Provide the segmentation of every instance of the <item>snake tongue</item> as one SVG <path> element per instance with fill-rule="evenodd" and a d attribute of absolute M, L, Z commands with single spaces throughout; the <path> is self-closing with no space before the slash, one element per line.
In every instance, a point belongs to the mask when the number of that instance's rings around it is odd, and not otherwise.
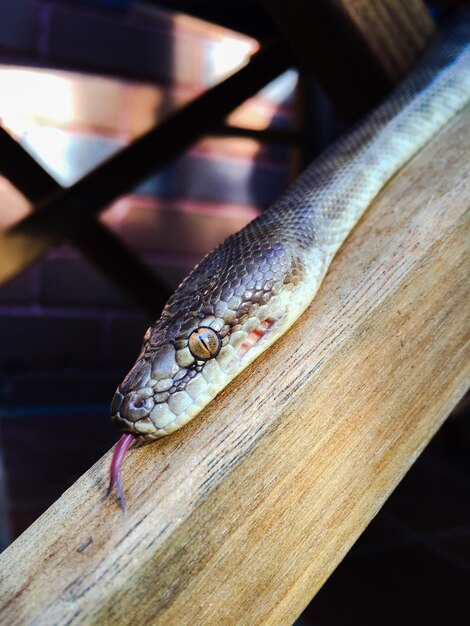
<path fill-rule="evenodd" d="M 120 477 L 120 472 L 123 461 L 126 454 L 135 439 L 135 435 L 130 433 L 124 433 L 116 445 L 114 450 L 110 468 L 110 481 L 106 496 L 107 498 L 116 486 L 117 495 L 122 509 L 125 510 L 125 498 Z"/>

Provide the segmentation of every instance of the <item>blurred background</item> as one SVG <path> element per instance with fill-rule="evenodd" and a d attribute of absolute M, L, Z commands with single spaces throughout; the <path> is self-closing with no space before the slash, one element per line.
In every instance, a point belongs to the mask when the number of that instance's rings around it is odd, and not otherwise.
<path fill-rule="evenodd" d="M 0 123 L 61 185 L 68 186 L 244 63 L 259 47 L 259 41 L 271 38 L 278 30 L 257 1 L 176 0 L 161 3 L 125 0 L 2 0 L 0 7 Z M 0 548 L 4 548 L 115 442 L 119 434 L 109 419 L 109 400 L 137 355 L 143 335 L 152 318 L 119 291 L 72 246 L 59 246 L 0 290 Z M 347 127 L 317 83 L 290 69 L 230 114 L 226 123 L 239 131 L 210 135 L 109 207 L 99 218 L 152 268 L 169 294 L 203 255 L 270 205 L 315 155 Z M 468 624 L 470 569 L 470 433 L 463 402 L 329 581 L 299 619 L 298 624 Z M 0 177 L 0 230 L 7 229 L 31 211 L 30 202 L 5 179 Z M 428 6 L 437 20 L 466 3 L 442 2 Z M 262 142 L 256 133 L 264 131 Z"/>

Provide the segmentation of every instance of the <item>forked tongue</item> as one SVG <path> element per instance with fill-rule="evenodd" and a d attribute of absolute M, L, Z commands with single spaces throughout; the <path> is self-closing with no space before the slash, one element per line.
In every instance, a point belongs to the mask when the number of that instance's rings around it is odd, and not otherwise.
<path fill-rule="evenodd" d="M 123 461 L 126 454 L 136 437 L 132 434 L 128 433 L 124 433 L 116 445 L 114 450 L 110 468 L 110 481 L 106 496 L 108 497 L 112 492 L 115 486 L 120 505 L 123 511 L 125 510 L 125 498 L 120 477 L 120 472 Z"/>

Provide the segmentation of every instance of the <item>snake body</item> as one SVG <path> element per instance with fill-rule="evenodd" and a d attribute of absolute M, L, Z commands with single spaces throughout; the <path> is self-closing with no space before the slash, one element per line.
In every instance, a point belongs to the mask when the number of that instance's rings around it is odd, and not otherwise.
<path fill-rule="evenodd" d="M 148 442 L 168 434 L 187 423 L 251 362 L 290 328 L 311 302 L 336 252 L 368 206 L 391 177 L 429 141 L 470 100 L 470 49 L 467 21 L 462 22 L 431 48 L 423 62 L 384 103 L 318 158 L 274 206 L 207 255 L 182 283 L 168 301 L 160 318 L 146 332 L 141 351 L 134 366 L 117 390 L 112 403 L 113 420 L 126 432 Z"/>

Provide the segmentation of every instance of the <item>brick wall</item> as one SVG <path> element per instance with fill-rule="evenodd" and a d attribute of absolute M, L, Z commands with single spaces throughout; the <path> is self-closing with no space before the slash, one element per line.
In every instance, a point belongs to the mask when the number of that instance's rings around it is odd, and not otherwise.
<path fill-rule="evenodd" d="M 96 3 L 4 0 L 0 6 L 0 122 L 64 185 L 70 185 L 103 160 L 227 73 L 257 47 L 255 41 L 187 17 L 174 18 L 136 3 L 122 3 L 120 10 L 95 7 Z M 0 481 L 0 502 L 9 515 L 2 537 L 17 534 L 112 443 L 118 434 L 109 420 L 108 404 L 114 390 L 134 360 L 149 320 L 72 248 L 65 246 L 51 251 L 46 258 L 0 290 L 0 439 L 5 481 Z M 239 229 L 271 203 L 287 185 L 290 154 L 286 149 L 261 146 L 250 139 L 206 137 L 170 166 L 150 178 L 103 213 L 102 220 L 140 254 L 173 289 L 202 256 L 231 233 Z M 291 71 L 232 113 L 229 122 L 257 129 L 273 126 L 287 128 L 292 124 L 295 74 Z M 6 181 L 0 178 L 0 229 L 11 225 L 31 209 L 26 200 Z"/>

